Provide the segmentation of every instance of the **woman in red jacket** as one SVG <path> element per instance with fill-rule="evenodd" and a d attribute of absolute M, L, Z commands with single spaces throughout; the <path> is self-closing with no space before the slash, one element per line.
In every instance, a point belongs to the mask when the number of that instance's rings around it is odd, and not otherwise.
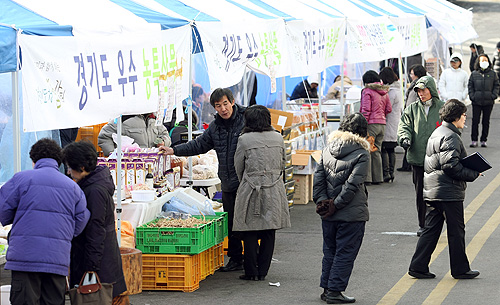
<path fill-rule="evenodd" d="M 389 86 L 383 85 L 377 72 L 370 70 L 363 75 L 362 79 L 365 87 L 362 91 L 360 106 L 360 111 L 364 116 L 368 123 L 368 134 L 374 138 L 374 145 L 377 149 L 371 152 L 371 160 L 368 175 L 365 183 L 380 184 L 383 180 L 381 149 L 385 131 L 386 119 L 386 115 L 392 111 L 392 107 L 388 96 Z"/>

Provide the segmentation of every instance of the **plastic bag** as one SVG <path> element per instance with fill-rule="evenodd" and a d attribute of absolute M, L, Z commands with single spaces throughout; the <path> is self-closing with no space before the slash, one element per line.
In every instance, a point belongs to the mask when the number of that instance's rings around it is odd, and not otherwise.
<path fill-rule="evenodd" d="M 209 200 L 206 200 L 202 203 L 194 205 L 190 205 L 184 202 L 177 197 L 173 197 L 162 206 L 162 211 L 171 211 L 190 214 L 193 215 L 216 215 Z"/>

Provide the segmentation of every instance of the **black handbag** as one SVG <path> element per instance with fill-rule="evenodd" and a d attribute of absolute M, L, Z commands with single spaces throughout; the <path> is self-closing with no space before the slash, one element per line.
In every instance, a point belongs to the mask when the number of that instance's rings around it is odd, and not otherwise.
<path fill-rule="evenodd" d="M 96 272 L 90 271 L 89 272 L 85 272 L 82 278 L 78 287 L 70 289 L 69 292 L 70 300 L 72 305 L 111 305 L 113 298 L 113 285 L 108 283 L 101 283 L 99 278 Z M 86 276 L 91 274 L 95 275 L 96 283 L 84 285 L 82 285 Z"/>

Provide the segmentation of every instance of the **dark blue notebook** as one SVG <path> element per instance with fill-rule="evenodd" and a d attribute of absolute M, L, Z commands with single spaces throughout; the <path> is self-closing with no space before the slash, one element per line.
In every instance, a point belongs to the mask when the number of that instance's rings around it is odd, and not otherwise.
<path fill-rule="evenodd" d="M 492 167 L 488 161 L 478 152 L 474 152 L 474 153 L 466 157 L 460 161 L 464 167 L 466 167 L 479 172 L 481 173 L 487 170 L 492 168 Z"/>

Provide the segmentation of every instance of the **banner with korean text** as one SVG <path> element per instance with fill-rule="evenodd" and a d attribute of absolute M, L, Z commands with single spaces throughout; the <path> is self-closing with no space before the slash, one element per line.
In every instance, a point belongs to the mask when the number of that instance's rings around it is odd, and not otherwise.
<path fill-rule="evenodd" d="M 242 79 L 246 66 L 274 78 L 289 75 L 289 64 L 287 48 L 285 26 L 283 20 L 263 20 L 251 24 L 247 23 L 221 22 L 195 22 L 200 34 L 204 49 L 211 88 L 228 87 L 237 83 Z"/>
<path fill-rule="evenodd" d="M 375 17 L 371 18 L 354 20 L 350 19 L 347 20 L 347 33 L 348 63 L 354 63 L 379 61 L 385 59 L 398 57 L 403 48 L 403 40 L 395 25 L 392 23 L 388 17 Z"/>
<path fill-rule="evenodd" d="M 291 77 L 301 76 L 305 76 L 321 72 L 326 68 L 335 65 L 340 65 L 343 61 L 343 55 L 345 36 L 345 28 L 346 24 L 344 18 L 338 18 L 322 25 L 318 22 L 313 23 L 303 20 L 293 20 L 286 23 L 288 38 L 291 67 Z"/>
<path fill-rule="evenodd" d="M 402 57 L 412 56 L 419 53 L 424 52 L 428 49 L 428 44 L 425 19 L 425 16 L 405 15 L 407 16 L 394 17 L 390 17 L 391 21 L 395 24 L 404 41 L 403 49 L 401 53 Z"/>
<path fill-rule="evenodd" d="M 49 37 L 18 35 L 22 54 L 23 129 L 27 132 L 85 126 L 106 122 L 120 115 L 146 113 L 158 111 L 160 97 L 176 104 L 189 96 L 189 84 L 191 27 L 187 26 L 161 31 L 92 36 L 64 37 Z"/>

